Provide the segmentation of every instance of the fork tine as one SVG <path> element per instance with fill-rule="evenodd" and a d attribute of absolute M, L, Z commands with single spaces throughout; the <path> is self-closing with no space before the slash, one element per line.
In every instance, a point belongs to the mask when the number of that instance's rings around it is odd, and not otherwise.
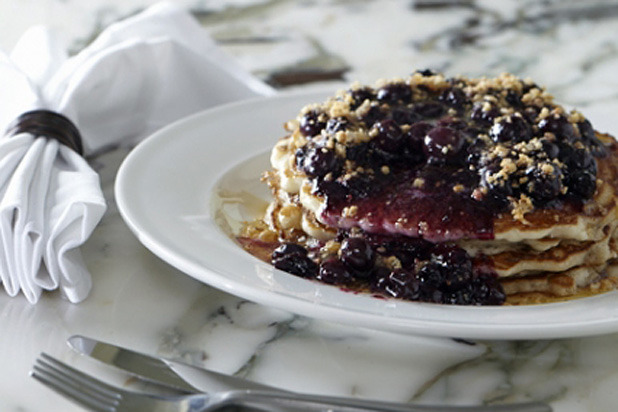
<path fill-rule="evenodd" d="M 36 361 L 32 371 L 31 376 L 46 385 L 86 407 L 99 411 L 114 411 L 122 395 L 111 386 L 79 371 L 55 359 L 44 353 L 43 352 Z"/>
<path fill-rule="evenodd" d="M 76 369 L 56 359 L 45 353 L 42 353 L 40 359 L 39 357 L 40 364 L 45 363 L 47 367 L 56 371 L 60 375 L 72 381 L 80 386 L 85 386 L 90 389 L 99 394 L 103 397 L 117 399 L 123 397 L 117 388 L 98 379 L 90 375 Z"/>
<path fill-rule="evenodd" d="M 114 412 L 113 406 L 106 406 L 98 401 L 74 388 L 61 383 L 53 377 L 50 378 L 47 374 L 41 374 L 34 371 L 30 375 L 35 379 L 58 393 L 82 406 L 91 410 L 103 412 Z"/>
<path fill-rule="evenodd" d="M 111 398 L 105 394 L 85 386 L 81 382 L 69 377 L 56 369 L 46 364 L 38 363 L 33 368 L 33 376 L 36 377 L 36 375 L 46 378 L 49 380 L 54 380 L 58 385 L 62 385 L 67 388 L 77 391 L 84 397 L 91 398 L 93 402 L 98 402 L 103 404 L 114 405 L 116 398 Z"/>

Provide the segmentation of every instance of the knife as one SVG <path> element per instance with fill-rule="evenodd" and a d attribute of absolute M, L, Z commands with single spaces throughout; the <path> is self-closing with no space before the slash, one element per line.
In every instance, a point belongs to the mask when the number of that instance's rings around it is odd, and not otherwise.
<path fill-rule="evenodd" d="M 133 374 L 145 381 L 168 385 L 176 389 L 189 393 L 209 392 L 235 390 L 253 390 L 288 393 L 288 391 L 198 367 L 174 360 L 162 357 L 156 357 L 80 335 L 71 336 L 67 341 L 70 347 L 78 352 L 107 364 L 117 367 Z"/>

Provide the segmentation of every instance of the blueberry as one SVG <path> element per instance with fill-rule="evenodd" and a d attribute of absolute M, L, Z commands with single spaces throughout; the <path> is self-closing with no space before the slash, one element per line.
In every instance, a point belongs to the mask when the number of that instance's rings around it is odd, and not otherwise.
<path fill-rule="evenodd" d="M 558 114 L 554 114 L 543 119 L 538 123 L 538 127 L 541 132 L 544 133 L 548 132 L 554 134 L 559 141 L 573 141 L 576 136 L 575 130 L 572 124 L 563 116 Z"/>
<path fill-rule="evenodd" d="M 401 129 L 394 120 L 382 120 L 374 124 L 374 126 L 377 130 L 377 135 L 374 140 L 375 147 L 386 152 L 396 152 L 400 148 L 402 133 Z"/>
<path fill-rule="evenodd" d="M 502 287 L 498 281 L 495 275 L 485 274 L 481 274 L 475 278 L 473 282 L 467 290 L 466 299 L 462 304 L 485 305 L 500 305 L 506 300 L 506 296 Z"/>
<path fill-rule="evenodd" d="M 548 165 L 551 169 L 551 171 L 544 171 L 538 168 L 534 168 L 527 172 L 528 182 L 526 185 L 526 189 L 528 194 L 533 200 L 536 205 L 542 205 L 557 198 L 561 194 L 563 186 L 562 181 L 562 173 L 558 168 Z"/>
<path fill-rule="evenodd" d="M 445 283 L 442 271 L 445 269 L 434 263 L 428 263 L 421 268 L 418 272 L 418 278 L 420 283 L 419 292 L 419 300 L 434 303 L 442 303 L 443 301 Z"/>
<path fill-rule="evenodd" d="M 301 277 L 307 278 L 311 278 L 315 277 L 317 270 L 317 264 L 306 255 L 306 251 L 298 253 L 298 249 L 290 247 L 287 245 L 283 245 L 276 249 L 271 261 L 276 268 Z M 284 247 L 289 248 L 288 253 L 283 253 L 283 250 L 277 250 Z"/>
<path fill-rule="evenodd" d="M 569 144 L 564 142 L 559 145 L 559 159 L 565 164 L 567 169 L 574 170 L 584 170 L 594 174 L 596 174 L 596 162 L 590 151 L 585 148 L 576 148 Z"/>
<path fill-rule="evenodd" d="M 406 134 L 410 140 L 418 142 L 423 142 L 426 135 L 433 127 L 430 123 L 424 122 L 418 122 L 410 126 L 410 128 Z"/>
<path fill-rule="evenodd" d="M 516 92 L 513 90 L 508 90 L 505 97 L 506 102 L 512 106 L 516 108 L 520 108 L 523 104 L 521 100 L 521 96 Z"/>
<path fill-rule="evenodd" d="M 425 153 L 430 160 L 443 160 L 452 157 L 462 149 L 464 142 L 464 140 L 460 132 L 451 128 L 438 126 L 431 129 L 424 138 L 424 147 Z"/>
<path fill-rule="evenodd" d="M 512 195 L 512 190 L 510 184 L 506 184 L 502 185 L 495 185 L 491 186 L 485 195 L 483 202 L 492 210 L 498 212 L 502 212 L 508 209 L 510 205 L 509 197 Z"/>
<path fill-rule="evenodd" d="M 293 254 L 301 256 L 307 256 L 308 252 L 307 249 L 300 245 L 293 243 L 283 243 L 274 250 L 272 254 L 272 259 L 277 259 L 287 255 L 293 255 Z"/>
<path fill-rule="evenodd" d="M 559 146 L 552 142 L 543 139 L 542 142 L 543 151 L 544 151 L 549 159 L 554 159 L 558 158 L 560 151 L 560 150 Z"/>
<path fill-rule="evenodd" d="M 596 164 L 595 160 L 590 151 L 584 148 L 579 148 L 574 150 L 571 161 L 572 163 L 571 167 L 575 167 L 583 169 L 596 173 Z"/>
<path fill-rule="evenodd" d="M 567 142 L 557 142 L 556 144 L 559 149 L 559 151 L 558 158 L 564 163 L 568 165 L 568 164 L 572 163 L 573 153 L 574 155 L 574 150 L 575 150 L 573 146 Z"/>
<path fill-rule="evenodd" d="M 477 104 L 473 108 L 470 115 L 471 119 L 478 123 L 483 124 L 489 124 L 493 123 L 494 119 L 500 115 L 500 111 L 496 108 L 492 106 L 488 110 L 484 110 L 483 105 Z"/>
<path fill-rule="evenodd" d="M 383 266 L 375 266 L 371 273 L 370 280 L 369 284 L 372 291 L 377 292 L 384 292 L 384 286 L 388 283 L 388 279 L 391 273 L 389 269 Z"/>
<path fill-rule="evenodd" d="M 300 118 L 299 129 L 302 135 L 307 137 L 311 137 L 320 134 L 321 130 L 326 126 L 325 122 L 319 120 L 321 114 L 313 110 L 308 112 Z"/>
<path fill-rule="evenodd" d="M 380 110 L 380 106 L 374 105 L 368 109 L 366 113 L 364 113 L 360 119 L 365 125 L 368 129 L 375 123 L 380 120 L 385 118 L 387 116 Z"/>
<path fill-rule="evenodd" d="M 578 130 L 584 143 L 589 146 L 594 156 L 598 157 L 603 156 L 607 154 L 606 148 L 596 136 L 596 134 L 591 124 L 588 120 L 584 120 L 584 121 L 577 123 Z"/>
<path fill-rule="evenodd" d="M 451 88 L 446 90 L 440 95 L 439 100 L 451 107 L 459 111 L 463 110 L 465 104 L 469 102 L 463 90 L 459 88 Z"/>
<path fill-rule="evenodd" d="M 397 298 L 409 300 L 418 300 L 420 296 L 420 282 L 413 272 L 400 269 L 397 269 L 390 272 L 386 275 L 376 276 L 377 278 L 375 289 L 376 289 L 390 296 Z"/>
<path fill-rule="evenodd" d="M 448 292 L 443 295 L 442 300 L 442 304 L 459 305 L 468 305 L 472 304 L 472 298 L 470 288 L 459 288 Z"/>
<path fill-rule="evenodd" d="M 532 129 L 529 123 L 523 118 L 519 116 L 509 116 L 494 124 L 489 131 L 489 136 L 496 142 L 524 142 L 529 140 L 532 136 Z"/>
<path fill-rule="evenodd" d="M 331 258 L 321 263 L 316 277 L 317 279 L 329 284 L 346 285 L 350 284 L 354 279 L 347 267 L 339 260 L 335 258 Z"/>
<path fill-rule="evenodd" d="M 483 140 L 479 139 L 475 139 L 471 144 L 467 146 L 466 150 L 468 154 L 467 163 L 470 165 L 478 166 L 478 165 L 481 160 L 483 152 L 486 150 L 486 144 Z"/>
<path fill-rule="evenodd" d="M 382 102 L 393 103 L 397 102 L 401 102 L 405 103 L 410 101 L 412 96 L 412 92 L 410 86 L 405 83 L 391 83 L 382 87 L 377 90 L 377 99 Z"/>
<path fill-rule="evenodd" d="M 574 171 L 569 174 L 568 182 L 569 192 L 570 192 L 584 199 L 588 199 L 592 198 L 596 190 L 596 179 L 594 175 L 588 172 L 584 171 Z"/>
<path fill-rule="evenodd" d="M 317 194 L 325 196 L 329 202 L 336 202 L 343 201 L 348 193 L 348 191 L 339 181 L 335 180 L 318 180 L 314 192 Z"/>
<path fill-rule="evenodd" d="M 424 139 L 427 133 L 434 127 L 428 123 L 423 122 L 419 122 L 412 125 L 410 129 L 406 132 L 402 138 L 404 147 L 407 151 L 407 157 L 409 162 L 414 164 L 425 160 L 424 145 Z"/>
<path fill-rule="evenodd" d="M 520 113 L 532 124 L 536 123 L 536 120 L 539 114 L 540 110 L 538 107 L 534 106 L 526 106 Z"/>
<path fill-rule="evenodd" d="M 446 269 L 439 263 L 430 261 L 423 266 L 418 272 L 418 277 L 424 290 L 429 291 L 432 289 L 438 289 L 443 285 L 444 281 L 444 277 L 442 272 Z"/>
<path fill-rule="evenodd" d="M 327 120 L 325 128 L 327 133 L 332 134 L 337 133 L 335 132 L 346 130 L 350 123 L 348 119 L 344 117 L 337 117 Z"/>
<path fill-rule="evenodd" d="M 445 274 L 444 286 L 443 289 L 447 291 L 453 291 L 460 290 L 465 288 L 469 285 L 472 280 L 473 274 L 470 267 L 452 266 Z"/>
<path fill-rule="evenodd" d="M 468 253 L 462 248 L 455 245 L 447 244 L 437 244 L 432 251 L 432 260 L 433 260 L 447 267 L 468 267 L 471 263 Z"/>
<path fill-rule="evenodd" d="M 342 166 L 341 161 L 336 155 L 334 151 L 319 147 L 311 147 L 306 153 L 303 160 L 301 169 L 310 178 L 322 177 L 331 172 L 335 176 L 339 174 Z"/>
<path fill-rule="evenodd" d="M 392 255 L 396 256 L 404 268 L 412 268 L 417 261 L 425 260 L 429 258 L 429 252 L 432 244 L 422 239 L 402 238 L 391 242 L 387 242 L 384 246 L 387 255 Z"/>
<path fill-rule="evenodd" d="M 509 197 L 513 196 L 513 188 L 510 181 L 499 179 L 490 179 L 489 176 L 497 173 L 500 168 L 499 161 L 485 166 L 481 170 L 481 185 L 485 190 L 485 194 L 482 200 L 490 209 L 499 212 L 505 210 L 510 204 Z"/>
<path fill-rule="evenodd" d="M 588 142 L 596 139 L 594 129 L 589 121 L 587 119 L 583 121 L 578 123 L 577 122 L 577 126 L 581 136 L 584 141 Z"/>
<path fill-rule="evenodd" d="M 340 259 L 346 266 L 355 271 L 363 273 L 367 272 L 373 267 L 375 260 L 375 254 L 368 242 L 363 239 L 356 237 L 351 237 L 343 240 L 340 249 Z"/>
<path fill-rule="evenodd" d="M 346 158 L 351 161 L 361 164 L 366 164 L 369 155 L 370 147 L 370 143 L 366 142 L 363 142 L 358 144 L 352 145 L 347 147 L 346 152 Z"/>
<path fill-rule="evenodd" d="M 371 100 L 375 98 L 375 95 L 372 89 L 368 87 L 361 87 L 361 88 L 350 90 L 349 93 L 353 101 L 350 106 L 351 110 L 355 110 L 357 108 L 362 105 L 365 100 Z"/>

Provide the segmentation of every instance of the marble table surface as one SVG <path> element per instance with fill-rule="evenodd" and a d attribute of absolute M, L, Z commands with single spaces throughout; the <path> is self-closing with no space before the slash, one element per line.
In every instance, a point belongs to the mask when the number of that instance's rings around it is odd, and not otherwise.
<path fill-rule="evenodd" d="M 77 366 L 100 371 L 101 367 L 71 352 L 65 341 L 72 334 L 84 334 L 292 390 L 434 404 L 495 404 L 534 400 L 550 402 L 555 411 L 614 411 L 618 402 L 618 334 L 574 339 L 526 341 L 469 341 L 394 334 L 314 320 L 246 301 L 204 285 L 168 266 L 143 247 L 125 226 L 114 204 L 113 188 L 116 169 L 128 151 L 121 149 L 90 159 L 100 175 L 109 204 L 108 213 L 82 250 L 95 284 L 90 296 L 80 304 L 70 304 L 51 292 L 33 306 L 22 296 L 11 298 L 0 291 L 0 411 L 67 411 L 80 409 L 30 378 L 28 373 L 36 356 L 43 350 Z M 177 2 L 192 11 L 212 36 L 246 68 L 279 89 L 309 89 L 358 81 L 372 83 L 380 77 L 404 76 L 416 69 L 431 68 L 453 75 L 494 75 L 507 70 L 545 85 L 558 101 L 582 111 L 599 130 L 618 135 L 618 1 L 569 1 L 411 0 L 406 1 L 348 0 L 250 0 L 216 1 L 184 0 Z M 154 2 L 146 1 L 6 0 L 0 3 L 0 47 L 9 51 L 27 26 L 44 23 L 60 29 L 77 51 L 109 23 L 133 13 Z"/>

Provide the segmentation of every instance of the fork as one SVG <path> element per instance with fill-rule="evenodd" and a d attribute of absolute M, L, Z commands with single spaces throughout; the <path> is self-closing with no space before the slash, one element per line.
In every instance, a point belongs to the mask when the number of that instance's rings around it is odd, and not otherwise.
<path fill-rule="evenodd" d="M 551 412 L 551 408 L 546 404 L 534 403 L 526 403 L 510 405 L 482 406 L 439 406 L 402 404 L 337 397 L 283 393 L 249 390 L 236 390 L 219 392 L 182 395 L 160 395 L 136 392 L 113 386 L 74 368 L 56 359 L 45 353 L 41 353 L 35 363 L 30 375 L 40 382 L 80 405 L 94 411 L 119 412 L 129 411 L 134 412 L 146 411 L 153 412 L 203 412 L 214 411 L 226 406 L 263 406 L 283 408 L 287 410 L 291 408 L 297 409 L 351 412 L 356 411 L 395 412 Z"/>

